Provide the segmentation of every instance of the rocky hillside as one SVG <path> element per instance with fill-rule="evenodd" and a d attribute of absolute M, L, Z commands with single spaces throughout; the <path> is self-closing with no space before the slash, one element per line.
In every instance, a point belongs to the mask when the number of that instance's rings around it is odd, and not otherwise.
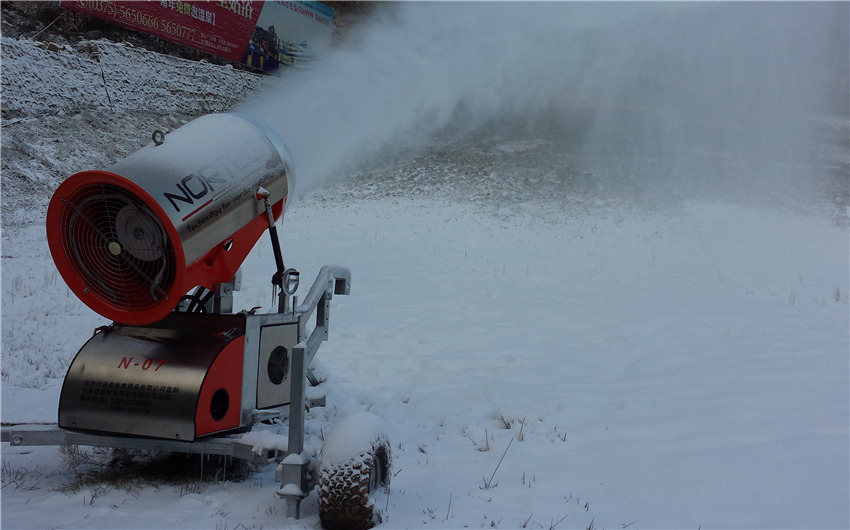
<path fill-rule="evenodd" d="M 154 128 L 170 130 L 201 114 L 225 111 L 247 94 L 261 89 L 271 78 L 234 68 L 149 52 L 127 43 L 118 44 L 103 40 L 58 45 L 3 37 L 2 108 L 2 223 L 4 227 L 39 220 L 54 189 L 67 176 L 84 169 L 99 169 L 129 154 L 147 143 Z"/>
<path fill-rule="evenodd" d="M 208 54 L 61 9 L 56 2 L 2 2 L 2 227 L 39 222 L 53 191 L 64 178 L 82 169 L 100 169 L 146 145 L 153 129 L 171 130 L 200 115 L 228 110 L 240 100 L 266 86 L 273 79 Z M 337 32 L 343 34 L 368 7 L 335 5 Z"/>

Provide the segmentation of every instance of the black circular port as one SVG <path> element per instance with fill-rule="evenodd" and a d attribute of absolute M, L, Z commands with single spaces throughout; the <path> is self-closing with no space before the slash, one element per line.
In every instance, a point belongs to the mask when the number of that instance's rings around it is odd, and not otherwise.
<path fill-rule="evenodd" d="M 226 415 L 229 409 L 229 394 L 224 388 L 216 390 L 212 397 L 210 405 L 210 413 L 213 420 L 218 421 L 222 420 Z"/>
<path fill-rule="evenodd" d="M 279 346 L 273 349 L 269 357 L 267 369 L 269 380 L 276 385 L 281 384 L 285 378 L 288 372 L 288 354 L 287 349 L 281 346 Z"/>

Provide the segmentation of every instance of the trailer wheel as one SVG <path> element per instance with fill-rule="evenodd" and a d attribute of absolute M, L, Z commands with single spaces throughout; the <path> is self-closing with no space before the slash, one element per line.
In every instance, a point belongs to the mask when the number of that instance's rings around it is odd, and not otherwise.
<path fill-rule="evenodd" d="M 380 419 L 370 413 L 351 415 L 340 421 L 326 437 L 323 446 L 318 491 L 318 508 L 322 526 L 328 530 L 366 530 L 381 522 L 384 503 L 380 500 L 388 493 L 391 474 L 391 450 Z"/>

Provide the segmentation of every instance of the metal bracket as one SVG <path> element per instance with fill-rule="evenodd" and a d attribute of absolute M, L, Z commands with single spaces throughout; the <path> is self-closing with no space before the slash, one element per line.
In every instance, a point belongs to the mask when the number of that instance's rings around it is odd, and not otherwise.
<path fill-rule="evenodd" d="M 211 302 L 211 307 L 207 308 L 208 311 L 216 314 L 226 314 L 233 313 L 233 292 L 241 290 L 242 272 L 240 267 L 230 282 L 215 284 L 214 296 Z"/>

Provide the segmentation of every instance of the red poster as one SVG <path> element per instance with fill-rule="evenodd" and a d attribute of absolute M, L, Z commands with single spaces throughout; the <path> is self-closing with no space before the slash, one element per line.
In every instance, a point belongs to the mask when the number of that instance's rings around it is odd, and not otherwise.
<path fill-rule="evenodd" d="M 238 62 L 242 61 L 263 7 L 263 1 L 188 1 L 172 0 L 150 1 L 86 0 L 61 0 L 61 6 L 70 10 L 108 20 L 129 28 L 193 47 Z"/>

